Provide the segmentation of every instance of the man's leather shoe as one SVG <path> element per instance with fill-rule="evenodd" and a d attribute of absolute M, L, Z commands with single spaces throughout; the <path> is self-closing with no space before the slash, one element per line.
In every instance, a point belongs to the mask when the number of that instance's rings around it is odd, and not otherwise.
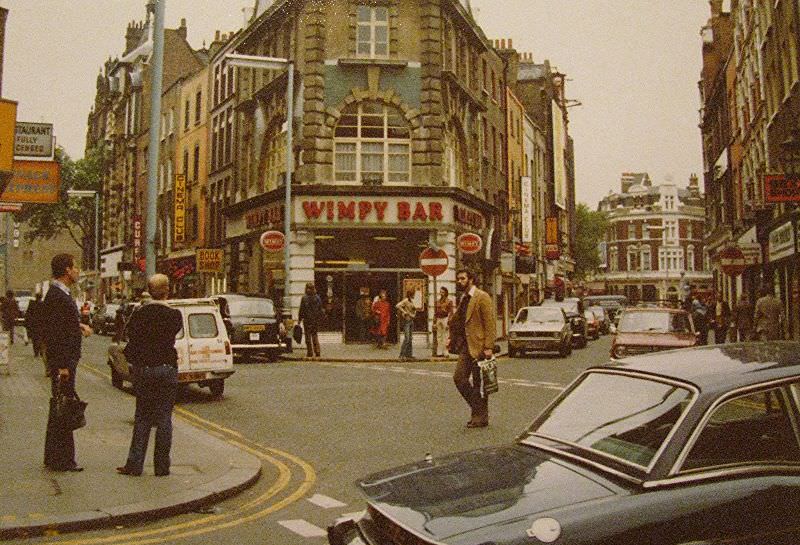
<path fill-rule="evenodd" d="M 164 472 L 157 472 L 156 471 L 155 476 L 161 477 L 162 476 L 169 476 L 170 474 L 170 472 L 168 471 Z"/>
<path fill-rule="evenodd" d="M 76 465 L 72 466 L 71 466 L 65 469 L 65 471 L 74 472 L 81 472 L 85 469 L 81 466 Z"/>
<path fill-rule="evenodd" d="M 125 466 L 121 466 L 116 468 L 117 473 L 122 475 L 135 476 L 140 476 L 142 472 L 136 472 Z"/>
<path fill-rule="evenodd" d="M 470 421 L 466 424 L 467 428 L 478 428 L 487 427 L 488 425 L 488 420 L 484 421 Z"/>

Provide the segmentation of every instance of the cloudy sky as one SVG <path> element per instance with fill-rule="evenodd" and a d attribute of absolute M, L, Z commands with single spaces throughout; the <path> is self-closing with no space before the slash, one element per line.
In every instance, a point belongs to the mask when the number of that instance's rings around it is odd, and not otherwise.
<path fill-rule="evenodd" d="M 701 148 L 698 121 L 699 101 L 697 87 L 701 62 L 699 30 L 708 18 L 708 1 L 701 0 L 471 0 L 479 22 L 489 38 L 511 38 L 517 50 L 532 53 L 536 61 L 547 59 L 568 77 L 568 95 L 583 105 L 570 108 L 570 133 L 575 140 L 577 198 L 593 207 L 611 188 L 616 189 L 621 171 L 648 171 L 655 182 L 671 181 L 685 187 L 690 174 L 702 172 Z M 106 58 L 122 54 L 127 22 L 144 18 L 146 0 L 0 0 L 0 5 L 9 9 L 2 96 L 19 101 L 19 120 L 54 122 L 58 142 L 74 157 L 83 156 L 87 114 L 93 101 L 97 72 Z M 167 0 L 167 27 L 177 27 L 182 16 L 187 19 L 189 40 L 196 48 L 212 38 L 215 30 L 230 31 L 242 27 L 242 7 L 253 7 L 253 0 Z"/>

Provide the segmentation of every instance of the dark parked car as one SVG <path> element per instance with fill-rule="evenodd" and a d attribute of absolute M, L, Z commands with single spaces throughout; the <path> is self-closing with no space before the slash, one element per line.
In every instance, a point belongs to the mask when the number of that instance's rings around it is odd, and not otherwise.
<path fill-rule="evenodd" d="M 15 326 L 21 327 L 25 325 L 25 315 L 27 311 L 28 307 L 30 303 L 34 298 L 33 296 L 22 295 L 24 296 L 15 296 L 18 305 L 19 313 L 15 320 Z"/>
<path fill-rule="evenodd" d="M 549 307 L 555 307 L 563 309 L 571 325 L 573 342 L 577 348 L 583 348 L 587 346 L 588 339 L 586 319 L 584 317 L 582 304 L 580 300 L 576 298 L 571 298 L 560 301 L 549 299 L 542 302 L 542 306 Z"/>
<path fill-rule="evenodd" d="M 609 366 L 589 368 L 561 393 L 513 443 L 423 461 L 363 478 L 357 483 L 367 498 L 367 510 L 356 520 L 342 521 L 327 530 L 330 545 L 397 545 L 401 544 L 514 545 L 544 543 L 592 545 L 658 544 L 663 545 L 715 544 L 786 545 L 800 543 L 800 430 L 797 423 L 800 412 L 800 343 L 776 342 L 717 345 L 632 357 Z"/>
<path fill-rule="evenodd" d="M 258 355 L 266 356 L 270 361 L 275 361 L 286 348 L 286 330 L 274 305 L 272 300 L 263 296 L 239 294 L 219 294 L 211 297 L 218 305 L 227 327 L 232 346 L 234 357 L 246 362 L 251 356 Z"/>
<path fill-rule="evenodd" d="M 597 305 L 593 306 L 587 306 L 588 310 L 592 311 L 600 322 L 600 334 L 604 335 L 610 332 L 611 321 L 608 313 L 604 307 Z"/>
<path fill-rule="evenodd" d="M 588 307 L 595 306 L 602 306 L 608 314 L 611 322 L 616 323 L 619 314 L 623 309 L 629 305 L 629 301 L 627 297 L 622 295 L 594 295 L 590 296 L 585 296 L 583 300 L 585 305 Z"/>
<path fill-rule="evenodd" d="M 570 324 L 563 310 L 558 308 L 533 306 L 520 308 L 509 330 L 508 352 L 510 357 L 515 357 L 527 351 L 549 351 L 558 352 L 561 357 L 565 357 L 571 353 L 572 347 L 572 333 Z"/>
<path fill-rule="evenodd" d="M 115 331 L 115 322 L 117 313 L 120 309 L 120 304 L 114 303 L 109 303 L 96 308 L 91 320 L 91 326 L 95 333 L 102 335 L 113 334 Z"/>
<path fill-rule="evenodd" d="M 626 309 L 620 316 L 611 347 L 611 358 L 617 358 L 657 351 L 694 346 L 697 342 L 697 337 L 695 333 L 691 317 L 687 311 L 677 309 L 636 307 Z"/>

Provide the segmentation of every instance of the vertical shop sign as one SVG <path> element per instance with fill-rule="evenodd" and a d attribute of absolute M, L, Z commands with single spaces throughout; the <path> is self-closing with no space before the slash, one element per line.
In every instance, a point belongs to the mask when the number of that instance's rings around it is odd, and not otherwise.
<path fill-rule="evenodd" d="M 17 103 L 9 100 L 0 99 L 0 171 L 10 175 L 13 165 L 14 152 L 15 132 L 17 109 Z"/>
<path fill-rule="evenodd" d="M 133 214 L 133 251 L 134 261 L 137 261 L 141 255 L 142 245 L 142 218 L 140 214 Z"/>
<path fill-rule="evenodd" d="M 186 178 L 184 174 L 176 174 L 175 179 L 174 202 L 174 226 L 173 241 L 176 243 L 185 243 L 185 222 L 186 188 Z"/>
<path fill-rule="evenodd" d="M 521 207 L 522 243 L 531 243 L 533 240 L 533 219 L 532 206 L 533 202 L 532 185 L 532 181 L 531 177 L 521 177 Z"/>

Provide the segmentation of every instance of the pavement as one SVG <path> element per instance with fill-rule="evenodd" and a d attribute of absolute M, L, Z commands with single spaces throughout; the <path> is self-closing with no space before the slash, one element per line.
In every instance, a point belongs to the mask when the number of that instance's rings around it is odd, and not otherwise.
<path fill-rule="evenodd" d="M 328 362 L 400 362 L 399 354 L 400 344 L 389 344 L 387 349 L 378 349 L 372 344 L 348 344 L 325 342 L 325 333 L 320 333 L 320 344 L 321 360 Z M 413 357 L 418 361 L 443 362 L 456 360 L 458 356 L 450 355 L 446 358 L 432 358 L 432 349 L 424 336 L 415 337 L 412 346 Z M 305 336 L 300 345 L 295 343 L 291 354 L 283 354 L 282 359 L 292 361 L 300 361 L 306 359 Z M 508 348 L 508 343 L 506 339 L 499 339 L 496 343 L 500 350 L 496 356 L 503 356 L 507 354 Z"/>
<path fill-rule="evenodd" d="M 45 377 L 42 360 L 33 358 L 31 347 L 17 342 L 10 350 L 9 374 L 0 374 L 0 465 L 3 469 L 3 484 L 0 488 L 0 539 L 7 539 L 128 524 L 199 510 L 240 492 L 257 481 L 261 473 L 261 464 L 258 458 L 189 423 L 177 415 L 173 419 L 173 434 L 171 475 L 164 477 L 154 477 L 152 464 L 153 434 L 149 443 L 144 475 L 139 477 L 119 476 L 114 469 L 125 462 L 133 425 L 134 396 L 112 389 L 109 379 L 80 366 L 78 370 L 77 389 L 83 400 L 87 402 L 87 426 L 75 432 L 77 463 L 85 469 L 80 473 L 51 471 L 43 466 L 44 439 L 50 393 L 49 379 Z"/>

